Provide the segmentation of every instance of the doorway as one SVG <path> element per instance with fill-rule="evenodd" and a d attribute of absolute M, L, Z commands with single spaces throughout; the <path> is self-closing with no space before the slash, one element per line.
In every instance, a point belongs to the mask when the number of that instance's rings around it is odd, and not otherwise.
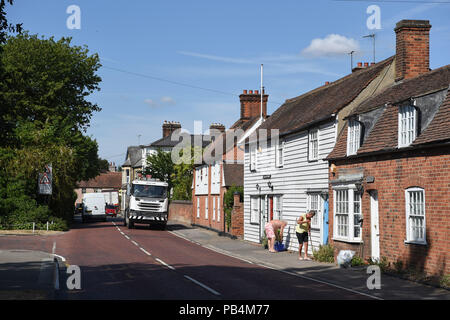
<path fill-rule="evenodd" d="M 376 190 L 370 192 L 371 214 L 371 257 L 373 261 L 380 261 L 380 241 L 379 218 L 378 195 L 378 193 Z"/>

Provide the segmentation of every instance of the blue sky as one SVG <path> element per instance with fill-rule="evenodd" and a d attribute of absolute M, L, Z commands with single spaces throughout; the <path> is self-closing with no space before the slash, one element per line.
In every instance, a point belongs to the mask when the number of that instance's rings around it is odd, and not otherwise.
<path fill-rule="evenodd" d="M 285 99 L 291 98 L 350 73 L 350 58 L 344 51 L 355 48 L 354 62 L 372 62 L 372 42 L 362 36 L 376 32 L 376 62 L 395 54 L 395 23 L 402 19 L 428 19 L 432 25 L 430 40 L 430 67 L 435 68 L 449 64 L 450 40 L 450 4 L 418 2 L 338 1 L 325 0 L 309 1 L 288 0 L 278 1 L 234 1 L 192 0 L 188 1 L 156 0 L 115 1 L 99 0 L 16 0 L 14 5 L 7 10 L 10 22 L 21 22 L 29 33 L 56 37 L 71 36 L 75 45 L 87 45 L 91 52 L 99 54 L 103 66 L 99 72 L 102 79 L 101 90 L 88 98 L 102 107 L 102 111 L 94 115 L 88 133 L 99 142 L 99 155 L 119 165 L 123 163 L 127 146 L 148 143 L 160 138 L 162 134 L 161 125 L 164 120 L 181 122 L 183 128 L 193 132 L 194 120 L 202 120 L 205 132 L 212 122 L 219 122 L 228 127 L 236 121 L 240 114 L 239 95 L 243 89 L 260 89 L 260 64 L 264 63 L 264 85 L 269 96 L 268 114 L 278 108 Z M 365 12 L 371 4 L 377 4 L 381 10 L 381 30 L 369 30 L 365 22 L 371 15 Z M 81 11 L 81 29 L 68 29 L 65 22 L 70 15 L 65 11 L 69 5 L 78 5 Z"/>

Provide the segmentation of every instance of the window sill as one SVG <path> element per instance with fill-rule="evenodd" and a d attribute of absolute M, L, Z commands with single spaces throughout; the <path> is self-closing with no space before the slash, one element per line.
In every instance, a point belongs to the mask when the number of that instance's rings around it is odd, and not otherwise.
<path fill-rule="evenodd" d="M 255 222 L 250 222 L 251 225 L 259 225 L 259 223 Z"/>
<path fill-rule="evenodd" d="M 347 243 L 358 244 L 362 244 L 365 243 L 361 240 L 354 240 L 339 238 L 332 238 L 333 241 L 343 242 Z"/>
<path fill-rule="evenodd" d="M 428 246 L 427 242 L 421 241 L 404 240 L 404 244 L 406 245 L 410 244 L 417 245 Z"/>

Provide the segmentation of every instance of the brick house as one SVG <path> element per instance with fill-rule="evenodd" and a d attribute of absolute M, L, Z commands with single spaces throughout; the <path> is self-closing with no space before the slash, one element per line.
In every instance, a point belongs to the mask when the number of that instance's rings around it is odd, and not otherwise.
<path fill-rule="evenodd" d="M 437 275 L 450 274 L 450 242 L 448 234 L 450 227 L 450 65 L 429 71 L 429 33 L 431 26 L 427 20 L 401 20 L 396 26 L 395 82 L 379 93 L 362 102 L 346 116 L 335 147 L 328 157 L 330 165 L 329 175 L 330 213 L 329 223 L 330 231 L 330 241 L 337 250 L 350 249 L 365 259 L 379 260 L 384 257 L 390 262 L 416 268 L 429 274 Z"/>
<path fill-rule="evenodd" d="M 82 181 L 78 182 L 78 188 L 74 190 L 77 195 L 76 203 L 82 203 L 83 194 L 87 193 L 116 191 L 120 194 L 122 178 L 122 172 L 110 172 L 102 173 L 96 177 L 87 181 Z"/>
<path fill-rule="evenodd" d="M 261 93 L 257 90 L 244 90 L 240 97 L 240 117 L 226 132 L 224 126 L 219 124 L 212 124 L 210 127 L 210 135 L 215 137 L 211 143 L 205 148 L 203 162 L 195 166 L 192 193 L 193 209 L 192 224 L 223 232 L 228 232 L 224 215 L 223 201 L 224 195 L 229 188 L 233 186 L 243 186 L 243 149 L 239 147 L 239 142 L 257 129 L 267 115 L 267 108 L 268 94 L 263 94 L 262 112 L 261 109 Z M 235 224 L 233 229 L 236 236 L 243 236 L 243 226 L 240 228 Z M 205 155 L 211 155 L 210 160 L 205 160 Z"/>

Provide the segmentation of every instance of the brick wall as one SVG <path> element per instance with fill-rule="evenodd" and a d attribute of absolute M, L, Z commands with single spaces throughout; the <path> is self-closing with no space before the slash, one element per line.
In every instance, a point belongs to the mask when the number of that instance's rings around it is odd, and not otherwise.
<path fill-rule="evenodd" d="M 193 209 L 192 202 L 190 201 L 181 201 L 175 200 L 177 201 L 171 201 L 169 207 L 169 211 L 168 220 L 173 222 L 177 222 L 188 225 L 191 225 L 192 221 L 192 213 Z"/>
<path fill-rule="evenodd" d="M 362 234 L 363 245 L 355 244 L 332 240 L 334 217 L 333 190 L 330 183 L 330 241 L 338 251 L 344 249 L 355 250 L 358 254 L 362 254 L 365 259 L 369 259 L 371 255 L 370 214 L 370 199 L 369 190 L 378 190 L 380 245 L 380 257 L 385 257 L 391 262 L 402 261 L 405 266 L 412 266 L 431 274 L 438 275 L 450 273 L 450 238 L 448 234 L 450 227 L 450 147 L 440 147 L 442 148 L 417 151 L 412 151 L 417 154 L 401 153 L 368 157 L 361 159 L 335 161 L 337 168 L 336 174 L 330 173 L 330 181 L 338 178 L 340 168 L 364 168 L 364 177 L 371 176 L 375 178 L 373 183 L 363 183 L 364 191 L 362 198 L 362 211 L 364 219 Z M 427 245 L 406 244 L 406 222 L 405 189 L 411 187 L 419 187 L 425 190 L 426 234 Z"/>
<path fill-rule="evenodd" d="M 240 195 L 235 193 L 234 198 L 234 203 L 231 218 L 231 227 L 230 234 L 234 236 L 242 238 L 244 234 L 244 203 L 240 201 Z"/>

